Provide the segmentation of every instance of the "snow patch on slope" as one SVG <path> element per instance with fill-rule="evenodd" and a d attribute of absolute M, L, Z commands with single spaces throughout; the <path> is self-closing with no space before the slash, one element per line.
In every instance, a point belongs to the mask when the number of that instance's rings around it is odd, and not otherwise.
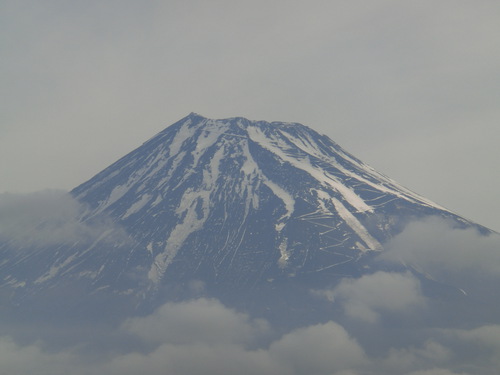
<path fill-rule="evenodd" d="M 376 189 L 385 193 L 393 195 L 417 203 L 422 203 L 428 206 L 447 211 L 445 208 L 435 203 L 430 200 L 415 193 L 363 163 L 358 162 L 340 149 L 342 148 L 335 149 L 335 153 L 353 166 L 379 181 L 382 181 L 386 184 L 381 184 L 375 183 L 364 177 L 347 169 L 343 166 L 333 157 L 326 157 L 314 140 L 306 133 L 301 135 L 301 137 L 297 137 L 280 129 L 281 134 L 288 139 L 291 143 L 304 152 L 335 167 L 342 173 L 347 176 L 367 184 Z M 345 196 L 346 191 L 341 193 Z M 343 184 L 341 182 L 336 188 Z M 346 186 L 343 187 L 348 189 Z"/>
<path fill-rule="evenodd" d="M 206 151 L 210 147 L 215 144 L 221 135 L 226 131 L 228 126 L 215 121 L 209 120 L 206 125 L 206 129 L 199 136 L 196 141 L 196 148 L 193 154 L 194 161 L 193 162 L 193 167 L 197 166 L 200 158 Z"/>
<path fill-rule="evenodd" d="M 163 252 L 159 253 L 155 258 L 153 263 L 148 273 L 148 278 L 156 285 L 158 285 L 169 266 L 172 262 L 185 241 L 194 232 L 202 228 L 210 213 L 212 192 L 217 187 L 216 183 L 220 172 L 220 163 L 223 158 L 225 149 L 221 147 L 216 152 L 208 165 L 208 169 L 203 170 L 203 179 L 200 190 L 189 189 L 185 191 L 176 210 L 176 215 L 180 218 L 184 218 L 174 228 L 166 241 L 166 245 Z M 214 143 L 207 142 L 206 145 L 210 145 Z M 206 146 L 203 150 L 210 146 Z"/>
<path fill-rule="evenodd" d="M 243 149 L 243 153 L 245 160 L 241 170 L 248 176 L 252 176 L 259 180 L 271 190 L 273 194 L 283 202 L 285 212 L 277 221 L 275 228 L 280 242 L 278 246 L 280 253 L 280 257 L 278 261 L 280 268 L 285 268 L 290 257 L 290 253 L 287 249 L 287 239 L 281 235 L 281 232 L 292 215 L 294 211 L 295 203 L 295 199 L 284 189 L 264 175 L 263 171 L 259 167 L 252 157 L 248 147 L 248 143 L 245 143 Z M 249 200 L 256 201 L 258 202 L 258 196 L 255 192 L 247 195 L 247 208 L 249 205 Z M 245 190 L 250 190 L 252 189 L 249 183 Z M 253 191 L 257 188 L 254 186 Z"/>
<path fill-rule="evenodd" d="M 141 210 L 151 199 L 153 197 L 149 194 L 143 194 L 139 200 L 135 202 L 130 206 L 122 217 L 122 219 L 125 219 Z"/>
<path fill-rule="evenodd" d="M 366 244 L 368 249 L 375 250 L 381 250 L 382 248 L 381 244 L 374 238 L 372 237 L 366 229 L 342 203 L 338 200 L 336 198 L 329 197 L 337 212 L 342 218 Z"/>
<path fill-rule="evenodd" d="M 263 183 L 270 188 L 275 196 L 279 198 L 283 201 L 285 209 L 285 213 L 279 218 L 275 226 L 279 238 L 283 229 L 293 213 L 294 212 L 295 202 L 294 198 L 286 191 L 273 182 L 266 178 Z M 280 252 L 280 257 L 278 260 L 278 264 L 280 268 L 285 268 L 287 265 L 290 258 L 290 253 L 287 247 L 288 241 L 286 237 L 282 237 L 280 243 L 278 247 Z"/>
<path fill-rule="evenodd" d="M 283 140 L 272 136 L 272 141 L 269 141 L 269 136 L 267 136 L 259 129 L 255 127 L 249 127 L 248 132 L 251 139 L 262 147 L 277 155 L 282 160 L 289 163 L 294 167 L 307 173 L 322 184 L 325 188 L 334 190 L 340 193 L 347 202 L 359 212 L 373 211 L 373 209 L 349 188 L 333 176 L 325 172 L 322 168 L 312 165 L 308 155 L 304 156 L 290 156 L 286 151 L 293 151 L 287 143 Z"/>
<path fill-rule="evenodd" d="M 166 245 L 163 252 L 159 253 L 155 258 L 153 264 L 148 273 L 148 278 L 156 285 L 158 285 L 170 264 L 171 264 L 181 247 L 190 234 L 202 228 L 203 225 L 207 218 L 208 210 L 208 201 L 209 191 L 197 191 L 187 190 L 181 200 L 181 204 L 176 211 L 177 215 L 184 217 L 182 221 L 175 226 L 166 241 Z M 200 218 L 198 213 L 197 206 L 201 203 L 203 207 L 203 216 Z"/>
<path fill-rule="evenodd" d="M 194 135 L 196 128 L 194 127 L 190 127 L 191 123 L 190 119 L 183 124 L 174 137 L 170 144 L 169 152 L 169 156 L 171 157 L 178 154 L 183 144 L 186 140 Z"/>

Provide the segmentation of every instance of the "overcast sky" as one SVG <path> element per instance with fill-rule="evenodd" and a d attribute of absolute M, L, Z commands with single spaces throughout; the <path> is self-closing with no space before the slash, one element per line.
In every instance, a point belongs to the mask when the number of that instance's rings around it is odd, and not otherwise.
<path fill-rule="evenodd" d="M 500 231 L 499 165 L 500 111 L 500 3 L 494 1 L 444 0 L 403 1 L 399 0 L 251 1 L 223 0 L 105 1 L 1 0 L 0 13 L 0 192 L 30 192 L 47 188 L 71 189 L 89 178 L 167 126 L 193 111 L 210 118 L 241 116 L 257 120 L 301 122 L 326 135 L 364 161 L 413 190 L 462 215 Z"/>

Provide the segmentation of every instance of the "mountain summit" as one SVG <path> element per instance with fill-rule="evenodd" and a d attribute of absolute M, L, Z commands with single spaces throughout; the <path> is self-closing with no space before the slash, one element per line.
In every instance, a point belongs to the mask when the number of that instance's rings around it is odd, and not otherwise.
<path fill-rule="evenodd" d="M 394 213 L 406 212 L 416 215 L 437 213 L 452 216 L 448 211 L 406 189 L 357 160 L 329 139 L 300 124 L 256 122 L 241 118 L 213 120 L 192 114 L 163 131 L 93 178 L 72 191 L 75 198 L 91 207 L 87 217 L 105 213 L 121 223 L 145 251 L 144 256 L 149 258 L 147 277 L 153 285 L 160 284 L 167 274 L 200 276 L 240 283 L 254 283 L 279 273 L 316 272 L 333 267 L 337 264 L 352 261 L 365 252 L 381 250 L 381 243 L 396 232 Z"/>
<path fill-rule="evenodd" d="M 301 124 L 257 121 L 238 118 L 214 120 L 192 113 L 161 132 L 71 192 L 72 196 L 85 207 L 80 214 L 79 221 L 102 229 L 93 241 L 77 241 L 39 246 L 27 257 L 25 251 L 6 256 L 0 266 L 7 274 L 3 284 L 14 288 L 17 298 L 23 300 L 28 296 L 44 296 L 47 291 L 65 290 L 69 300 L 73 296 L 67 285 L 77 285 L 77 291 L 107 299 L 133 298 L 135 305 L 156 299 L 182 298 L 186 290 L 225 291 L 219 294 L 239 294 L 234 290 L 277 289 L 276 285 L 305 279 L 309 283 L 332 282 L 346 276 L 360 275 L 371 267 L 367 261 L 383 249 L 385 242 L 401 231 L 409 220 L 434 215 L 449 219 L 461 226 L 475 225 L 398 184 L 352 156 L 327 137 Z M 10 254 L 5 243 L 0 249 L 6 254 Z"/>

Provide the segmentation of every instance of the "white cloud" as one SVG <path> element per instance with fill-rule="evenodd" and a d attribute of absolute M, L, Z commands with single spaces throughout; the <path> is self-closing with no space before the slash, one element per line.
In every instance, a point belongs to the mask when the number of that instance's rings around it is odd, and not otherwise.
<path fill-rule="evenodd" d="M 138 335 L 144 340 L 153 341 L 159 344 L 155 350 L 149 353 L 132 353 L 115 358 L 105 366 L 105 373 L 132 374 L 146 371 L 151 374 L 163 373 L 186 374 L 227 374 L 231 373 L 252 374 L 320 374 L 329 375 L 340 371 L 352 375 L 356 369 L 365 366 L 367 359 L 361 346 L 339 325 L 333 322 L 297 329 L 272 342 L 268 348 L 264 347 L 253 349 L 249 347 L 248 343 L 266 335 L 262 322 L 252 320 L 247 316 L 227 308 L 215 300 L 200 299 L 183 303 L 168 303 L 149 317 L 132 319 L 126 323 L 123 328 Z"/>
<path fill-rule="evenodd" d="M 296 329 L 277 338 L 269 344 L 256 345 L 256 339 L 268 333 L 257 320 L 228 308 L 216 300 L 201 299 L 180 303 L 168 303 L 149 316 L 129 319 L 121 328 L 111 349 L 96 356 L 89 356 L 80 342 L 73 348 L 53 350 L 43 343 L 20 344 L 7 337 L 0 337 L 0 374 L 21 375 L 34 373 L 44 375 L 60 375 L 70 373 L 74 375 L 134 375 L 142 373 L 150 375 L 218 375 L 222 374 L 317 375 L 491 375 L 498 368 L 500 355 L 500 329 L 498 325 L 483 326 L 469 330 L 449 329 L 443 330 L 429 329 L 435 337 L 423 342 L 393 348 L 379 353 L 366 351 L 358 340 L 337 323 L 329 322 Z M 134 338 L 141 339 L 142 345 L 123 343 Z M 96 335 L 96 341 L 103 339 Z"/>
<path fill-rule="evenodd" d="M 339 325 L 333 322 L 297 329 L 276 340 L 266 349 L 250 349 L 261 339 L 269 336 L 269 327 L 265 321 L 251 319 L 246 315 L 227 308 L 215 299 L 201 299 L 178 303 L 167 303 L 150 316 L 130 319 L 121 328 L 138 336 L 143 340 L 159 345 L 155 351 L 146 355 L 134 353 L 115 359 L 110 368 L 119 368 L 116 373 L 140 371 L 141 367 L 151 368 L 151 364 L 158 361 L 164 364 L 157 368 L 171 368 L 174 373 L 185 374 L 203 374 L 231 373 L 240 367 L 239 373 L 244 373 L 245 369 L 250 374 L 258 373 L 277 374 L 330 374 L 334 372 L 358 367 L 364 364 L 365 358 L 363 350 L 351 336 Z"/>
<path fill-rule="evenodd" d="M 9 246 L 17 249 L 28 248 L 32 246 L 40 247 L 68 243 L 72 244 L 78 242 L 82 243 L 93 242 L 106 231 L 112 229 L 114 235 L 107 238 L 124 241 L 127 237 L 123 231 L 109 221 L 102 219 L 92 222 L 83 222 L 82 218 L 85 212 L 85 207 L 66 192 L 55 190 L 46 190 L 37 192 L 24 194 L 12 194 L 8 193 L 0 194 L 0 241 L 9 242 Z"/>
<path fill-rule="evenodd" d="M 491 324 L 469 329 L 446 329 L 442 331 L 449 346 L 454 346 L 455 351 L 461 353 L 461 357 L 463 357 L 471 368 L 475 368 L 478 373 L 482 371 L 486 373 L 486 370 L 492 368 L 500 368 L 500 325 Z"/>
<path fill-rule="evenodd" d="M 401 374 L 403 374 L 416 368 L 437 366 L 447 364 L 452 359 L 453 353 L 447 348 L 438 342 L 431 340 L 427 340 L 421 347 L 415 346 L 400 348 L 391 348 L 383 362 L 383 367 L 386 371 Z"/>
<path fill-rule="evenodd" d="M 486 325 L 474 329 L 466 330 L 458 330 L 452 331 L 458 338 L 469 341 L 479 341 L 489 346 L 497 352 L 499 356 L 498 358 L 500 362 L 500 325 Z"/>
<path fill-rule="evenodd" d="M 359 344 L 347 333 L 345 329 L 336 323 L 332 322 L 327 322 L 329 323 L 312 326 L 294 331 L 284 336 L 279 340 L 271 345 L 269 349 L 270 355 L 284 363 L 293 367 L 298 374 L 329 374 L 339 371 L 359 368 L 364 366 L 366 362 L 365 353 Z"/>
<path fill-rule="evenodd" d="M 123 329 L 140 337 L 144 340 L 158 343 L 181 344 L 203 343 L 208 344 L 247 344 L 259 337 L 266 335 L 270 328 L 265 320 L 251 320 L 248 315 L 229 309 L 216 300 L 203 298 L 185 302 L 165 304 L 149 316 L 129 319 L 122 325 Z"/>
<path fill-rule="evenodd" d="M 377 321 L 382 313 L 388 313 L 404 314 L 414 310 L 425 306 L 425 299 L 421 293 L 419 281 L 409 273 L 404 274 L 383 272 L 380 271 L 373 274 L 363 276 L 358 279 L 343 279 L 338 286 L 329 290 L 315 291 L 315 293 L 323 296 L 330 300 L 341 304 L 347 316 L 367 322 L 373 323 Z"/>
<path fill-rule="evenodd" d="M 22 346 L 17 344 L 8 337 L 0 337 L 0 374 L 17 375 L 33 374 L 46 375 L 63 375 L 71 373 L 74 366 L 75 357 L 69 352 L 50 353 L 43 350 L 38 344 L 34 344 Z"/>
<path fill-rule="evenodd" d="M 290 369 L 286 364 L 277 362 L 270 358 L 267 352 L 259 350 L 255 351 L 247 350 L 238 345 L 197 343 L 199 344 L 180 345 L 164 344 L 151 353 L 145 354 L 136 352 L 122 356 L 117 356 L 100 368 L 101 373 L 123 375 L 134 375 L 142 373 L 153 375 L 173 374 L 178 375 L 209 375 L 232 374 L 258 374 L 281 375 L 291 374 Z"/>
<path fill-rule="evenodd" d="M 491 286 L 491 282 L 500 278 L 500 238 L 499 234 L 481 235 L 474 229 L 458 229 L 452 223 L 436 217 L 432 217 L 422 221 L 417 221 L 409 224 L 402 233 L 398 235 L 386 245 L 387 249 L 380 258 L 397 263 L 402 262 L 419 270 L 438 281 L 450 283 L 467 291 L 469 287 L 473 287 L 477 284 L 483 283 L 482 288 Z"/>
<path fill-rule="evenodd" d="M 339 375 L 356 375 L 355 370 L 366 364 L 366 358 L 363 349 L 341 326 L 333 322 L 297 329 L 275 340 L 269 345 L 256 345 L 255 339 L 268 337 L 268 327 L 262 321 L 253 319 L 226 307 L 216 300 L 201 299 L 180 303 L 168 303 L 149 316 L 130 319 L 120 328 L 121 333 L 128 333 L 129 340 L 135 336 L 145 343 L 139 347 L 132 345 L 132 349 L 123 349 L 123 343 L 118 343 L 108 354 L 101 354 L 99 360 L 86 358 L 85 351 L 78 351 L 79 343 L 75 348 L 59 351 L 44 351 L 41 343 L 22 346 L 5 337 L 0 337 L 0 373 L 6 368 L 9 375 L 20 375 L 26 373 L 92 375 L 103 374 L 135 375 L 139 373 L 154 375 L 174 374 L 179 375 L 261 374 L 276 375 L 330 375 L 340 371 Z M 120 334 L 118 340 L 124 340 Z"/>
<path fill-rule="evenodd" d="M 458 373 L 445 369 L 441 369 L 437 368 L 435 369 L 416 371 L 409 373 L 406 375 L 469 375 L 467 374 L 462 372 Z"/>

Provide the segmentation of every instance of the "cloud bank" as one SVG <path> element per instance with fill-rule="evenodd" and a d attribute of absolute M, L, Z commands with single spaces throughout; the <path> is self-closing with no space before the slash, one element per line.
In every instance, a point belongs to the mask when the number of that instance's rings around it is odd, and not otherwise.
<path fill-rule="evenodd" d="M 380 318 L 381 314 L 387 313 L 404 314 L 425 306 L 425 299 L 420 289 L 420 284 L 418 280 L 408 272 L 403 274 L 386 272 L 379 271 L 373 274 L 365 275 L 357 279 L 343 279 L 337 287 L 330 289 L 313 292 L 317 295 L 324 297 L 332 302 L 339 302 L 343 307 L 345 314 L 354 319 L 358 319 L 367 322 L 374 323 Z"/>
<path fill-rule="evenodd" d="M 404 231 L 393 239 L 386 245 L 387 249 L 379 258 L 394 263 L 403 263 L 424 274 L 431 279 L 460 288 L 466 293 L 473 293 L 487 296 L 498 295 L 494 287 L 500 278 L 500 235 L 493 233 L 489 235 L 481 235 L 476 229 L 458 229 L 452 223 L 436 217 L 431 217 L 425 220 L 410 223 Z"/>
<path fill-rule="evenodd" d="M 435 329 L 431 332 L 433 337 L 422 343 L 392 348 L 380 354 L 369 353 L 342 325 L 333 321 L 299 328 L 274 339 L 268 344 L 256 345 L 256 339 L 265 337 L 270 329 L 264 322 L 230 309 L 213 299 L 198 299 L 180 303 L 168 303 L 148 316 L 129 319 L 118 329 L 122 340 L 125 336 L 144 344 L 133 348 L 124 349 L 124 345 L 117 340 L 115 347 L 100 355 L 99 359 L 87 356 L 82 349 L 82 343 L 68 349 L 52 350 L 39 341 L 31 344 L 20 344 L 7 337 L 0 337 L 0 373 L 15 375 L 30 373 L 58 375 L 71 373 L 77 375 L 118 374 L 123 375 L 145 373 L 152 375 L 245 374 L 294 375 L 491 375 L 499 365 L 500 347 L 500 325 L 483 326 L 468 330 L 447 330 Z"/>
<path fill-rule="evenodd" d="M 0 242 L 8 243 L 10 247 L 18 249 L 29 248 L 33 246 L 41 247 L 57 245 L 67 243 L 85 243 L 92 242 L 99 238 L 105 231 L 112 230 L 115 236 L 109 237 L 115 240 L 126 240 L 126 235 L 116 225 L 103 217 L 92 221 L 84 221 L 85 206 L 73 198 L 69 193 L 58 190 L 45 190 L 37 192 L 22 194 L 5 193 L 0 195 Z"/>
<path fill-rule="evenodd" d="M 0 374 L 18 375 L 30 373 L 57 375 L 62 374 L 88 375 L 107 374 L 196 375 L 227 374 L 312 375 L 494 375 L 500 366 L 500 320 L 497 314 L 471 319 L 470 311 L 481 310 L 500 311 L 497 287 L 500 278 L 499 235 L 482 236 L 474 230 L 458 230 L 444 220 L 432 218 L 410 224 L 401 234 L 392 239 L 377 260 L 383 264 L 407 266 L 403 271 L 375 271 L 356 278 L 344 279 L 334 287 L 313 291 L 317 296 L 338 307 L 341 314 L 325 321 L 279 333 L 265 320 L 234 310 L 215 299 L 203 298 L 180 302 L 168 302 L 148 315 L 128 318 L 120 325 L 74 339 L 69 347 L 51 344 L 49 331 L 44 339 L 19 337 L 11 330 L 12 338 L 0 333 Z M 3 195 L 0 200 L 0 223 L 16 223 L 17 226 L 1 226 L 1 238 L 26 245 L 34 240 L 49 243 L 94 237 L 101 229 L 80 221 L 84 209 L 63 192 L 44 192 L 31 195 Z M 465 293 L 458 292 L 460 305 L 443 294 L 438 298 L 427 294 L 428 286 L 445 285 L 451 289 L 463 288 Z M 39 226 L 41 218 L 50 222 L 47 226 Z M 472 310 L 457 311 L 456 306 L 464 306 Z M 57 233 L 48 239 L 46 231 Z M 31 239 L 22 235 L 31 232 Z"/>

